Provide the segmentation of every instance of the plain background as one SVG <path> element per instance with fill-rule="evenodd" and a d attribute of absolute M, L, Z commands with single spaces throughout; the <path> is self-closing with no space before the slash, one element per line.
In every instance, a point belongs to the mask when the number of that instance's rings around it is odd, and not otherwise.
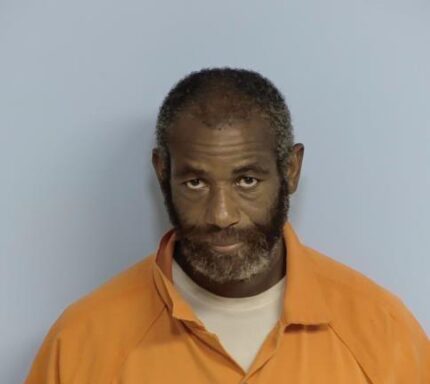
<path fill-rule="evenodd" d="M 169 227 L 150 162 L 155 117 L 162 99 L 173 84 L 188 72 L 210 66 L 229 66 L 256 69 L 271 79 L 283 91 L 292 112 L 297 141 L 305 143 L 306 150 L 300 187 L 292 202 L 291 220 L 300 238 L 307 244 L 355 268 L 401 297 L 426 330 L 430 330 L 429 228 L 430 164 L 430 2 L 426 0 L 227 1 L 174 1 L 110 0 L 40 1 L 0 0 L 0 331 L 0 382 L 6 384 L 21 383 L 50 325 L 69 304 L 154 250 L 162 233 Z"/>

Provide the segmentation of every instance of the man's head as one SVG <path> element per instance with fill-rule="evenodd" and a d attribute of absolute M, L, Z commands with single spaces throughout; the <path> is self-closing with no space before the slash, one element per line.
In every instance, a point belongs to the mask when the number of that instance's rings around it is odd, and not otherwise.
<path fill-rule="evenodd" d="M 293 145 L 293 138 L 290 114 L 282 96 L 272 83 L 255 72 L 225 68 L 204 70 L 192 73 L 179 82 L 169 93 L 161 106 L 157 123 L 157 147 L 153 153 L 153 162 L 164 196 L 170 218 L 178 233 L 180 251 L 190 268 L 210 280 L 220 283 L 231 281 L 247 280 L 269 268 L 273 251 L 280 241 L 289 206 L 289 194 L 296 190 L 303 153 L 303 145 Z"/>

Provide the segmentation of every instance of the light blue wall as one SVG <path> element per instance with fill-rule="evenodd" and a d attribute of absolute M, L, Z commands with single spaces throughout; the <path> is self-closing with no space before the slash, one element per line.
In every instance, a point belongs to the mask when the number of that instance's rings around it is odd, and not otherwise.
<path fill-rule="evenodd" d="M 429 229 L 430 163 L 430 3 L 426 0 L 396 1 L 391 0 L 261 1 L 113 1 L 101 0 L 49 1 L 1 0 L 0 5 L 0 310 L 0 383 L 20 383 L 50 325 L 70 303 L 155 249 L 160 235 L 168 226 L 150 164 L 154 122 L 159 104 L 171 85 L 189 71 L 207 66 L 226 65 L 256 69 L 271 78 L 285 94 L 293 115 L 297 140 L 306 143 L 306 152 L 301 185 L 293 204 L 292 221 L 304 242 L 359 270 L 400 296 L 429 333 L 430 329 Z"/>

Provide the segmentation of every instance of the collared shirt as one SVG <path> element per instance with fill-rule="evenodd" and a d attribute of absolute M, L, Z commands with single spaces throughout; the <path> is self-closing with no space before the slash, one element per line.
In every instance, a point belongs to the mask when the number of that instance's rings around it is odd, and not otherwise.
<path fill-rule="evenodd" d="M 300 243 L 291 226 L 287 224 L 284 229 L 284 239 L 286 247 L 286 284 L 281 317 L 265 340 L 250 368 L 245 372 L 224 349 L 216 336 L 207 330 L 172 284 L 172 258 L 175 241 L 175 231 L 168 232 L 161 241 L 157 254 L 150 256 L 112 279 L 90 294 L 68 307 L 52 327 L 40 349 L 25 384 L 98 384 L 185 383 L 189 384 L 222 383 L 239 383 L 398 384 L 430 384 L 430 343 L 423 330 L 399 299 L 359 273 Z"/>
<path fill-rule="evenodd" d="M 174 259 L 172 265 L 172 275 L 175 288 L 190 305 L 192 309 L 207 329 L 216 335 L 226 350 L 246 372 L 252 363 L 261 345 L 280 317 L 283 305 L 283 295 L 285 284 L 285 276 L 268 289 L 258 294 L 246 297 L 226 297 L 217 295 L 203 288 L 193 281 Z"/>

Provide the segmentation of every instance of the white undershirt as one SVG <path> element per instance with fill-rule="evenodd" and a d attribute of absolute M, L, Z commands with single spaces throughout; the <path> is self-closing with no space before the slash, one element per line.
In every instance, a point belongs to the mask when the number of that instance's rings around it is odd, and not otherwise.
<path fill-rule="evenodd" d="M 173 258 L 172 276 L 175 287 L 205 326 L 207 330 L 217 335 L 224 348 L 244 370 L 248 370 L 265 338 L 272 329 L 279 318 L 282 310 L 283 294 L 285 277 L 271 288 L 257 295 L 243 298 L 228 298 L 216 295 L 204 289 L 195 283 L 181 268 Z"/>

